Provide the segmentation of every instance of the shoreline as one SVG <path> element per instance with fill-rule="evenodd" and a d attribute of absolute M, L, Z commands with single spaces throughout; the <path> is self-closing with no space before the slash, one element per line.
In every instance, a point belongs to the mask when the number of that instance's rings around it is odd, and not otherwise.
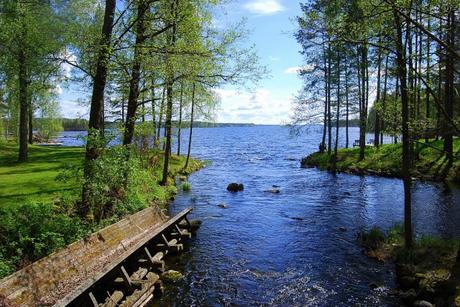
<path fill-rule="evenodd" d="M 381 263 L 389 263 L 393 264 L 397 285 L 393 292 L 400 298 L 401 302 L 410 306 L 460 306 L 460 254 L 458 248 L 458 241 L 442 239 L 437 237 L 423 236 L 416 240 L 413 247 L 409 250 L 404 247 L 404 232 L 402 226 L 397 225 L 385 232 L 378 228 L 374 228 L 367 232 L 358 233 L 358 241 L 366 256 Z"/>
<path fill-rule="evenodd" d="M 361 176 L 375 176 L 389 178 L 396 178 L 401 179 L 401 144 L 389 144 L 382 145 L 378 148 L 370 147 L 366 147 L 365 158 L 359 162 L 359 148 L 339 149 L 337 157 L 337 172 Z M 452 166 L 448 167 L 448 162 L 444 155 L 440 152 L 435 151 L 431 147 L 425 146 L 419 150 L 418 157 L 413 162 L 411 177 L 418 180 L 424 181 L 458 185 L 460 182 L 460 161 L 454 159 Z M 317 168 L 324 171 L 332 171 L 332 160 L 333 154 L 315 152 L 301 159 L 301 168 Z M 434 145 L 442 149 L 442 141 L 435 141 Z M 456 138 L 455 143 L 456 147 L 460 147 L 460 140 Z"/>

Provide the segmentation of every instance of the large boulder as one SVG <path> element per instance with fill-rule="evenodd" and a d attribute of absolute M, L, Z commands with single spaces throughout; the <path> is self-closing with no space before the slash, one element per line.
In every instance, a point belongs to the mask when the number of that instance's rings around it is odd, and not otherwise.
<path fill-rule="evenodd" d="M 227 186 L 227 190 L 231 192 L 236 192 L 243 191 L 244 189 L 244 185 L 240 183 L 231 183 Z"/>

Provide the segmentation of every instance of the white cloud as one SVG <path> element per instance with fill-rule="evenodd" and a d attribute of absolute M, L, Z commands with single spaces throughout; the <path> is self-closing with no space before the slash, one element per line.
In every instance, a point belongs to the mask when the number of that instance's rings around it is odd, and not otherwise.
<path fill-rule="evenodd" d="M 300 66 L 292 67 L 287 68 L 284 72 L 286 74 L 298 74 L 303 70 L 308 72 L 313 71 L 314 67 L 310 65 L 301 67 Z"/>
<path fill-rule="evenodd" d="M 269 15 L 277 13 L 284 10 L 284 6 L 280 3 L 280 0 L 252 0 L 244 4 L 244 8 L 249 11 L 256 14 L 267 15 Z"/>
<path fill-rule="evenodd" d="M 263 124 L 280 124 L 288 121 L 290 116 L 291 108 L 291 97 L 277 94 L 265 88 L 260 88 L 253 93 L 246 91 L 239 91 L 231 89 L 216 89 L 215 91 L 221 99 L 220 109 L 217 113 L 217 122 L 248 123 Z"/>

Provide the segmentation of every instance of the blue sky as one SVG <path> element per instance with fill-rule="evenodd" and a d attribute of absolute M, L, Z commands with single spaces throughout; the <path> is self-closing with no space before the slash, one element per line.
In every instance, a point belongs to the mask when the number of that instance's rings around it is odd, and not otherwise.
<path fill-rule="evenodd" d="M 270 77 L 262 80 L 254 90 L 250 91 L 227 87 L 216 89 L 221 101 L 215 117 L 216 122 L 231 122 L 265 124 L 280 124 L 288 122 L 291 109 L 291 99 L 301 87 L 301 82 L 297 75 L 297 70 L 303 61 L 299 52 L 300 48 L 293 36 L 295 29 L 294 17 L 300 14 L 299 2 L 294 0 L 236 0 L 227 4 L 216 12 L 216 25 L 223 24 L 230 22 L 236 22 L 245 17 L 247 27 L 251 32 L 247 44 L 255 44 L 261 63 L 270 69 Z M 88 117 L 88 107 L 83 107 L 78 104 L 78 100 L 87 98 L 83 93 L 73 90 L 64 89 L 60 95 L 61 109 L 64 116 L 69 117 Z"/>

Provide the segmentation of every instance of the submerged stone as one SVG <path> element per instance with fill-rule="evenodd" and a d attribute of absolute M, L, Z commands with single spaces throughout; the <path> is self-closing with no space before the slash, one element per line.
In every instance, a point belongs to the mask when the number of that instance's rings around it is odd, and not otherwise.
<path fill-rule="evenodd" d="M 416 300 L 413 304 L 414 307 L 433 307 L 433 304 L 427 301 L 421 300 L 417 301 Z"/>
<path fill-rule="evenodd" d="M 279 194 L 281 193 L 280 189 L 274 188 L 273 189 L 267 190 L 264 192 L 275 194 Z"/>

